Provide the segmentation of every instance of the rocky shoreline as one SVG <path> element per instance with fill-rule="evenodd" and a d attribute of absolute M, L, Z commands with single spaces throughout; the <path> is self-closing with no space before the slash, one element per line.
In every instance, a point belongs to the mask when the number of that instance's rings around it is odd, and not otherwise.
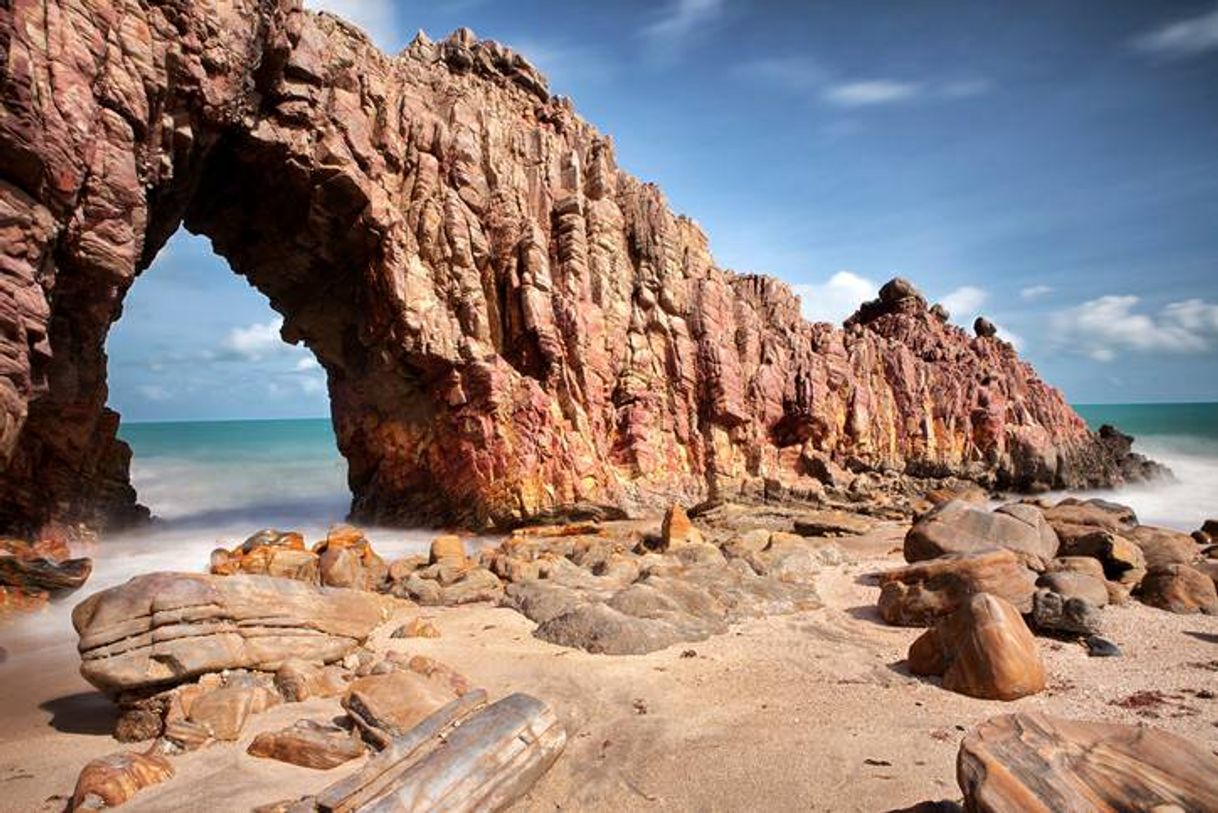
<path fill-rule="evenodd" d="M 405 809 L 535 808 L 567 791 L 547 786 L 601 775 L 615 760 L 603 754 L 592 766 L 563 751 L 597 726 L 585 698 L 558 689 L 532 654 L 533 664 L 507 682 L 477 655 L 499 636 L 491 625 L 471 631 L 468 624 L 507 612 L 534 643 L 511 645 L 553 657 L 580 650 L 592 659 L 583 669 L 612 673 L 629 663 L 695 663 L 751 628 L 802 630 L 783 636 L 802 645 L 868 650 L 912 626 L 892 670 L 829 665 L 826 674 L 880 698 L 898 685 L 974 699 L 970 717 L 991 717 L 965 736 L 959 748 L 961 804 L 971 810 L 1026 809 L 1029 798 L 1059 810 L 1064 798 L 1117 809 L 1177 803 L 1183 809 L 1205 809 L 1218 801 L 1212 726 L 1193 741 L 1124 724 L 1181 721 L 1195 739 L 1213 695 L 1202 687 L 1185 696 L 1156 683 L 1115 699 L 1096 722 L 1079 722 L 1069 698 L 1087 690 L 1084 664 L 1105 664 L 1102 675 L 1150 668 L 1129 659 L 1147 656 L 1126 615 L 1143 628 L 1163 628 L 1160 618 L 1205 619 L 1192 641 L 1178 631 L 1159 641 L 1173 652 L 1211 648 L 1218 635 L 1218 548 L 1212 543 L 1216 522 L 1190 535 L 1139 524 L 1130 508 L 1101 500 L 1024 501 L 996 505 L 983 491 L 962 482 L 932 491 L 917 506 L 912 522 L 883 517 L 892 506 L 873 506 L 871 513 L 777 505 L 705 504 L 690 512 L 673 505 L 663 518 L 525 527 L 478 551 L 467 550 L 460 536 L 438 535 L 427 554 L 383 562 L 361 532 L 340 525 L 311 547 L 298 533 L 263 530 L 232 549 L 216 549 L 206 573 L 150 573 L 91 596 L 75 608 L 82 676 L 109 697 L 117 710 L 111 730 L 89 738 L 91 751 L 110 736 L 136 747 L 96 756 L 82 767 L 69 807 L 82 810 L 128 803 L 133 810 L 189 796 L 202 764 L 275 761 L 324 777 L 306 783 L 313 790 L 300 797 L 286 774 L 270 786 L 247 790 L 239 804 L 259 810 L 374 809 L 376 799 L 408 800 Z M 662 689 L 669 666 L 639 684 L 634 715 L 650 714 L 650 702 L 680 703 L 687 687 Z M 1111 756 L 1038 767 L 1048 752 L 1072 753 L 1102 739 Z M 773 656 L 734 652 L 736 667 L 753 675 Z M 778 808 L 802 802 L 800 783 L 772 789 Z M 630 792 L 603 788 L 592 809 L 625 804 Z M 917 801 L 872 788 L 872 809 Z M 870 606 L 849 608 L 838 603 L 844 592 L 871 595 Z M 721 699 L 726 705 L 767 705 L 767 695 Z M 1062 651 L 1083 655 L 1067 674 L 1058 670 Z M 465 776 L 468 782 L 435 786 L 427 776 Z M 503 758 L 505 743 L 526 743 L 526 751 Z M 1193 668 L 1198 688 L 1213 655 Z M 851 628 L 824 638 L 829 619 Z M 480 682 L 463 673 L 469 666 L 488 677 Z M 466 628 L 462 640 L 447 641 L 455 628 Z M 936 774 L 924 760 L 915 772 Z"/>

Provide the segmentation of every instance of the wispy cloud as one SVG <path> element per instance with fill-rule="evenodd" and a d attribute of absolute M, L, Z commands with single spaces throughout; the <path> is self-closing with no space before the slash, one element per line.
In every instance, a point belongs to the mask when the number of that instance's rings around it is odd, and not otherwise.
<path fill-rule="evenodd" d="M 282 351 L 287 347 L 280 334 L 282 319 L 274 319 L 265 323 L 258 323 L 243 327 L 231 328 L 220 344 L 216 358 L 235 360 L 256 361 Z"/>
<path fill-rule="evenodd" d="M 909 100 L 920 96 L 923 91 L 922 86 L 917 83 L 878 79 L 873 79 L 835 84 L 825 88 L 822 93 L 822 98 L 830 104 L 846 107 L 860 107 L 890 104 Z"/>
<path fill-rule="evenodd" d="M 1050 286 L 1042 284 L 1038 284 L 1023 288 L 1020 292 L 1021 298 L 1027 301 L 1036 300 L 1053 292 L 1054 288 Z"/>
<path fill-rule="evenodd" d="M 146 400 L 159 403 L 168 401 L 172 399 L 173 393 L 166 387 L 162 385 L 152 384 L 138 386 L 137 390 L 138 394 Z"/>
<path fill-rule="evenodd" d="M 565 83 L 574 82 L 604 81 L 610 79 L 616 72 L 615 65 L 601 53 L 589 47 L 532 39 L 515 38 L 505 43 L 536 67 L 552 83 L 562 88 Z"/>
<path fill-rule="evenodd" d="M 988 299 L 988 292 L 976 286 L 966 285 L 958 288 L 941 297 L 939 301 L 952 315 L 961 319 L 975 317 L 979 312 L 981 307 Z"/>
<path fill-rule="evenodd" d="M 859 305 L 877 295 L 879 283 L 848 271 L 839 271 L 822 283 L 808 283 L 792 285 L 792 289 L 801 298 L 801 312 L 805 319 L 814 322 L 827 322 L 839 324 L 856 311 Z"/>
<path fill-rule="evenodd" d="M 870 78 L 854 78 L 842 77 L 820 64 L 804 56 L 791 55 L 768 57 L 739 64 L 732 72 L 737 78 L 776 90 L 813 96 L 829 105 L 847 108 L 863 108 L 911 102 L 956 101 L 978 97 L 990 93 L 995 87 L 991 79 L 980 77 L 956 78 L 947 79 L 874 77 Z"/>
<path fill-rule="evenodd" d="M 1139 297 L 1131 295 L 1107 295 L 1057 313 L 1051 320 L 1055 342 L 1064 349 L 1085 355 L 1097 361 L 1108 362 L 1114 360 L 1123 351 L 1151 354 L 1192 354 L 1209 352 L 1218 344 L 1218 304 L 1192 299 L 1167 304 L 1157 315 L 1138 311 Z"/>
<path fill-rule="evenodd" d="M 1196 55 L 1218 49 L 1218 6 L 1212 10 L 1202 14 L 1172 21 L 1146 32 L 1134 39 L 1133 45 L 1136 50 L 1153 55 L 1176 58 Z"/>
<path fill-rule="evenodd" d="M 642 35 L 647 41 L 654 57 L 664 59 L 674 59 L 690 40 L 708 28 L 720 18 L 725 8 L 724 0 L 668 0 L 660 14 L 640 30 Z"/>

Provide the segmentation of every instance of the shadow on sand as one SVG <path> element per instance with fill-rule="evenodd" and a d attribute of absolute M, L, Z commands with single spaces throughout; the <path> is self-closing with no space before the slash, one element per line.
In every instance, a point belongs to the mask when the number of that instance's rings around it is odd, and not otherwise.
<path fill-rule="evenodd" d="M 92 735 L 109 735 L 113 733 L 119 712 L 113 702 L 100 692 L 94 691 L 86 691 L 51 699 L 39 705 L 41 709 L 51 714 L 50 725 L 58 731 L 65 733 Z"/>

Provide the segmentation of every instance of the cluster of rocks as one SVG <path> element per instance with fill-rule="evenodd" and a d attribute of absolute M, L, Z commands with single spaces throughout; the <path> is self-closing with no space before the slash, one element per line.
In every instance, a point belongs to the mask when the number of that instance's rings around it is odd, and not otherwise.
<path fill-rule="evenodd" d="M 41 607 L 54 595 L 60 595 L 76 590 L 86 582 L 92 571 L 92 560 L 87 557 L 72 558 L 69 542 L 86 543 L 92 539 L 92 535 L 84 529 L 65 529 L 51 525 L 34 541 L 18 538 L 0 538 L 0 616 L 11 610 L 26 610 Z"/>
<path fill-rule="evenodd" d="M 681 505 L 670 506 L 659 528 L 642 520 L 524 527 L 513 532 L 501 542 L 470 555 L 458 535 L 435 537 L 428 553 L 408 556 L 385 565 L 358 530 L 342 525 L 308 551 L 300 534 L 261 530 L 232 551 L 216 550 L 211 561 L 212 574 L 265 574 L 317 584 L 376 591 L 431 607 L 491 601 L 517 610 L 538 624 L 536 636 L 554 643 L 607 654 L 638 654 L 725 632 L 730 624 L 748 617 L 790 613 L 820 606 L 813 579 L 822 567 L 843 562 L 844 554 L 832 540 L 835 536 L 865 533 L 873 524 L 865 517 L 836 510 L 775 508 L 759 517 L 757 510 L 729 503 L 701 507 L 702 529 L 696 528 Z M 425 637 L 436 632 L 417 618 L 395 634 Z"/>
<path fill-rule="evenodd" d="M 990 511 L 981 501 L 956 498 L 946 501 L 919 518 L 906 534 L 903 549 L 908 566 L 880 574 L 879 614 L 890 624 L 933 627 L 910 647 L 909 666 L 916 674 L 943 675 L 943 687 L 978 697 L 1012 699 L 1044 689 L 1046 673 L 1030 629 L 1057 637 L 1082 638 L 1092 655 L 1119 655 L 1119 648 L 1103 636 L 1102 607 L 1136 598 L 1147 605 L 1178 613 L 1218 613 L 1218 547 L 1212 546 L 1205 528 L 1191 535 L 1140 523 L 1130 508 L 1098 499 L 1065 499 L 1055 504 L 1033 501 L 1009 503 Z"/>
<path fill-rule="evenodd" d="M 206 747 L 238 741 L 256 715 L 283 703 L 338 697 L 343 715 L 301 720 L 283 729 L 259 732 L 246 746 L 247 754 L 320 770 L 333 769 L 376 751 L 360 782 L 347 778 L 324 791 L 343 803 L 341 809 L 366 810 L 391 797 L 402 804 L 394 809 L 478 809 L 488 798 L 516 798 L 556 759 L 566 739 L 563 730 L 544 703 L 518 695 L 486 707 L 486 692 L 473 688 L 466 678 L 432 658 L 394 651 L 378 654 L 364 645 L 372 631 L 405 602 L 370 592 L 309 584 L 308 580 L 266 575 L 213 575 L 157 573 L 93 595 L 75 609 L 73 620 L 79 634 L 83 676 L 114 699 L 121 710 L 114 736 L 124 742 L 152 742 L 145 751 L 120 752 L 88 763 L 79 777 L 71 808 L 90 809 L 119 805 L 141 789 L 173 776 L 171 757 Z M 262 534 L 235 560 L 287 563 L 276 553 L 301 550 L 289 535 Z M 482 782 L 472 790 L 456 775 L 438 782 L 452 759 L 464 760 Z M 318 810 L 317 800 L 292 800 L 291 810 Z M 451 754 L 457 731 L 466 741 L 463 751 Z M 448 743 L 443 756 L 435 752 L 440 736 Z M 359 546 L 335 547 L 333 533 L 329 550 L 358 550 Z M 291 567 L 297 576 L 309 568 Z"/>

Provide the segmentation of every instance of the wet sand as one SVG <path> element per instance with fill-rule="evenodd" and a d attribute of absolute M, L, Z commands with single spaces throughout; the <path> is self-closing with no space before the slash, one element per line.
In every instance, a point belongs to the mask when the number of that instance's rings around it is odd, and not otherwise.
<path fill-rule="evenodd" d="M 611 657 L 557 647 L 531 637 L 533 623 L 511 610 L 484 606 L 406 610 L 379 630 L 371 646 L 434 656 L 464 673 L 494 698 L 524 690 L 553 704 L 570 736 L 565 754 L 515 809 L 528 811 L 649 809 L 877 811 L 928 799 L 959 798 L 953 771 L 957 747 L 967 728 L 990 716 L 1020 710 L 1085 719 L 1151 724 L 1218 747 L 1218 700 L 1208 696 L 1218 674 L 1218 617 L 1172 615 L 1134 603 L 1103 610 L 1107 633 L 1125 650 L 1124 658 L 1089 659 L 1081 645 L 1038 638 L 1051 676 L 1047 692 L 1010 703 L 977 700 L 941 690 L 933 681 L 910 677 L 902 662 L 919 630 L 886 627 L 873 610 L 879 591 L 867 574 L 899 564 L 903 526 L 889 525 L 868 536 L 840 541 L 854 561 L 825 569 L 816 582 L 826 607 L 789 616 L 756 619 L 736 626 L 727 634 L 641 656 Z M 85 761 L 125 747 L 108 736 L 114 713 L 76 674 L 75 652 L 66 646 L 38 660 L 11 659 L 0 667 L 6 689 L 0 739 L 0 811 L 61 810 Z M 137 796 L 124 810 L 237 810 L 317 791 L 351 769 L 316 771 L 247 756 L 243 750 L 255 734 L 305 718 L 326 719 L 340 713 L 336 699 L 282 705 L 253 719 L 237 745 L 216 745 L 172 760 L 178 776 Z M 431 618 L 443 635 L 437 639 L 388 639 L 398 624 L 418 614 Z M 1130 709 L 1121 702 L 1141 691 L 1162 692 L 1163 698 Z"/>

